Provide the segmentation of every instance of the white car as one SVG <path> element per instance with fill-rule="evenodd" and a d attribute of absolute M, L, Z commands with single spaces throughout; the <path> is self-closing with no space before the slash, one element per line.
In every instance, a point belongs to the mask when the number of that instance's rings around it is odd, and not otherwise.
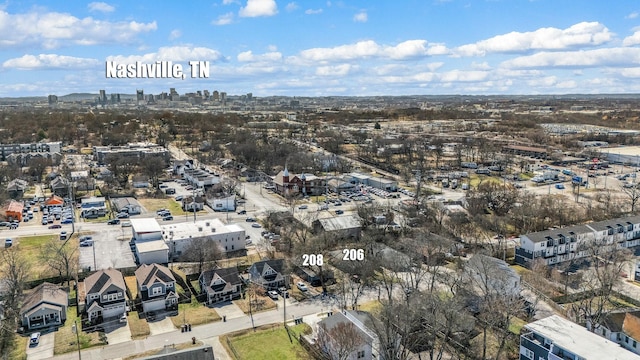
<path fill-rule="evenodd" d="M 299 290 L 304 292 L 308 291 L 308 287 L 302 282 L 297 282 L 297 284 L 296 285 Z"/>

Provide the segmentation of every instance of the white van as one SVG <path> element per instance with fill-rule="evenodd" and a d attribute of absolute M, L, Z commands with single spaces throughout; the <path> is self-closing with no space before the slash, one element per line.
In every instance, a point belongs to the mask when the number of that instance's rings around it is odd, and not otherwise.
<path fill-rule="evenodd" d="M 29 344 L 31 346 L 36 346 L 39 344 L 40 334 L 41 336 L 40 332 L 36 332 L 36 333 L 31 334 Z"/>

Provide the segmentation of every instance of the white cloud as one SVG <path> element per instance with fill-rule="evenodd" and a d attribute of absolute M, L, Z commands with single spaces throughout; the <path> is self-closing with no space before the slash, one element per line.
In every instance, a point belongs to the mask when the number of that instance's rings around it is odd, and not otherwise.
<path fill-rule="evenodd" d="M 633 34 L 623 39 L 623 45 L 626 46 L 631 46 L 635 45 L 640 44 L 640 29 L 636 28 Z"/>
<path fill-rule="evenodd" d="M 317 14 L 321 14 L 323 11 L 323 9 L 319 8 L 321 9 L 307 9 L 305 12 L 305 14 L 310 15 Z"/>
<path fill-rule="evenodd" d="M 41 54 L 37 55 L 25 55 L 21 57 L 7 60 L 2 64 L 3 68 L 12 68 L 24 70 L 45 69 L 73 69 L 75 70 L 85 68 L 94 67 L 99 65 L 99 61 L 95 59 L 74 57 L 52 54 Z"/>
<path fill-rule="evenodd" d="M 442 45 L 438 44 L 434 44 L 430 45 L 426 40 L 409 40 L 399 43 L 394 46 L 386 46 L 380 45 L 372 40 L 367 40 L 358 42 L 354 44 L 343 45 L 331 48 L 314 48 L 301 51 L 300 56 L 303 60 L 314 61 L 340 61 L 376 57 L 387 58 L 396 60 L 400 60 L 423 57 L 433 55 L 438 55 L 446 52 Z"/>
<path fill-rule="evenodd" d="M 115 11 L 115 7 L 104 2 L 91 2 L 88 6 L 89 11 L 94 12 L 102 12 L 107 13 Z"/>
<path fill-rule="evenodd" d="M 354 15 L 353 20 L 355 22 L 361 22 L 363 23 L 368 21 L 368 17 L 367 12 L 363 11 L 361 11 Z"/>
<path fill-rule="evenodd" d="M 234 18 L 234 13 L 230 12 L 219 16 L 216 20 L 212 21 L 212 24 L 218 26 L 227 25 L 232 23 Z"/>
<path fill-rule="evenodd" d="M 633 12 L 624 17 L 627 19 L 633 19 L 637 18 L 640 14 L 637 12 Z"/>
<path fill-rule="evenodd" d="M 237 0 L 224 0 L 222 1 L 223 5 L 229 5 L 235 3 L 239 3 L 239 1 Z"/>
<path fill-rule="evenodd" d="M 518 57 L 510 60 L 504 61 L 501 65 L 507 68 L 534 68 L 557 67 L 587 67 L 610 66 L 617 67 L 635 64 L 640 64 L 640 48 L 624 47 L 608 48 L 589 50 L 585 50 L 562 52 L 542 52 L 527 56 Z"/>
<path fill-rule="evenodd" d="M 488 76 L 490 72 L 482 71 L 476 71 L 453 70 L 445 72 L 439 74 L 439 77 L 442 82 L 474 82 L 481 81 L 485 80 Z"/>
<path fill-rule="evenodd" d="M 299 8 L 299 6 L 294 2 L 290 2 L 285 6 L 285 10 L 288 12 L 291 12 Z"/>
<path fill-rule="evenodd" d="M 341 64 L 334 66 L 321 66 L 316 69 L 316 75 L 323 76 L 345 76 L 349 74 L 351 70 L 356 67 L 349 64 Z"/>
<path fill-rule="evenodd" d="M 134 63 L 138 61 L 150 63 L 160 60 L 179 62 L 192 61 L 216 61 L 224 58 L 221 53 L 216 50 L 204 47 L 180 46 L 174 46 L 170 47 L 160 47 L 157 52 L 149 53 L 141 55 L 131 55 L 127 56 L 121 55 L 107 57 L 106 61 L 115 61 L 119 63 Z"/>
<path fill-rule="evenodd" d="M 272 16 L 277 14 L 277 5 L 275 0 L 247 0 L 247 5 L 241 8 L 239 12 L 239 17 L 251 17 Z"/>
<path fill-rule="evenodd" d="M 530 32 L 513 32 L 477 42 L 477 43 L 464 45 L 456 48 L 455 54 L 459 56 L 483 56 L 489 53 L 497 53 L 526 52 L 532 50 L 562 50 L 582 46 L 596 46 L 611 41 L 614 36 L 605 26 L 597 22 L 581 22 L 566 29 L 548 28 L 543 28 Z"/>
<path fill-rule="evenodd" d="M 178 29 L 173 29 L 175 30 L 172 30 L 169 36 L 169 40 L 174 40 L 180 38 L 182 36 L 182 32 Z"/>
<path fill-rule="evenodd" d="M 490 70 L 491 68 L 491 66 L 486 62 L 476 63 L 478 62 L 472 62 L 471 67 L 472 69 L 477 70 Z"/>
<path fill-rule="evenodd" d="M 241 62 L 265 62 L 278 61 L 282 60 L 283 56 L 280 52 L 271 52 L 259 55 L 255 55 L 250 51 L 246 51 L 241 53 L 237 55 L 237 60 Z"/>
<path fill-rule="evenodd" d="M 97 20 L 90 17 L 80 19 L 67 13 L 45 12 L 44 13 L 35 11 L 22 14 L 10 14 L 0 10 L 0 48 L 36 45 L 49 49 L 67 45 L 91 45 L 111 43 L 132 43 L 139 34 L 157 30 L 157 22 L 143 23 L 132 21 L 113 22 Z"/>

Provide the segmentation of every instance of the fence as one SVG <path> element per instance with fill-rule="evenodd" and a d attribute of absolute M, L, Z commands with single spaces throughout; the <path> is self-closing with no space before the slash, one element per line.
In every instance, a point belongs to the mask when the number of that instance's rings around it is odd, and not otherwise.
<path fill-rule="evenodd" d="M 539 298 L 540 298 L 548 304 L 556 311 L 561 314 L 566 314 L 566 309 L 561 305 L 557 303 L 552 299 L 534 287 L 530 284 L 522 280 L 521 281 L 521 285 L 525 288 L 531 291 Z"/>
<path fill-rule="evenodd" d="M 233 355 L 236 360 L 241 360 L 241 357 L 239 356 L 237 351 L 234 346 L 231 342 L 229 338 L 230 337 L 226 337 L 226 342 L 230 350 L 232 351 Z"/>

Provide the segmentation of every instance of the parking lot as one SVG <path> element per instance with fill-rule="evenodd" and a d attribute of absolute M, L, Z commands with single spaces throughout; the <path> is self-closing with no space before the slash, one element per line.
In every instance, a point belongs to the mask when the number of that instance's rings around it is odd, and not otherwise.
<path fill-rule="evenodd" d="M 81 269 L 91 268 L 91 270 L 104 269 L 111 267 L 117 268 L 130 267 L 135 266 L 135 262 L 134 257 L 129 245 L 129 241 L 131 238 L 131 228 L 126 227 L 124 228 L 119 225 L 107 225 L 103 223 L 98 224 L 92 223 L 81 223 L 77 225 L 77 229 L 80 233 L 90 235 L 93 239 L 93 246 L 80 247 L 79 265 Z"/>

